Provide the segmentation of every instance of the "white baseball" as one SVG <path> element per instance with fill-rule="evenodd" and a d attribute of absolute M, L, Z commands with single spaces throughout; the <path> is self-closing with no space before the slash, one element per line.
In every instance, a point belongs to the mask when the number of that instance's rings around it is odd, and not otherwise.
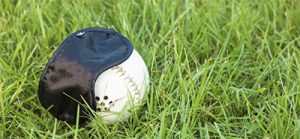
<path fill-rule="evenodd" d="M 108 124 L 112 124 L 118 120 L 123 121 L 127 119 L 130 115 L 129 111 L 134 105 L 135 107 L 140 104 L 143 97 L 146 92 L 148 92 L 149 74 L 146 66 L 142 58 L 135 49 L 127 60 L 120 64 L 107 70 L 100 75 L 97 79 L 95 83 L 95 94 L 97 114 L 103 119 L 104 123 Z"/>

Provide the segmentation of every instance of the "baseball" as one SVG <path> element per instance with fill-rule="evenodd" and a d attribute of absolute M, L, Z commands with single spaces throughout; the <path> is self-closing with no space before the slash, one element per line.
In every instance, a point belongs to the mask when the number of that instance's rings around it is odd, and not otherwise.
<path fill-rule="evenodd" d="M 127 119 L 130 115 L 130 110 L 133 106 L 137 106 L 141 104 L 141 101 L 146 92 L 148 92 L 149 74 L 146 66 L 142 58 L 136 50 L 133 51 L 129 58 L 122 63 L 111 68 L 105 71 L 96 79 L 95 86 L 94 91 L 95 89 L 95 93 L 96 109 L 97 115 L 101 116 L 105 124 L 111 124 L 117 121 L 123 121 Z"/>
<path fill-rule="evenodd" d="M 44 108 L 48 109 L 51 114 L 58 119 L 70 123 L 75 124 L 79 118 L 78 122 L 81 124 L 86 123 L 89 119 L 89 110 L 85 108 L 82 104 L 86 103 L 103 119 L 104 123 L 109 124 L 127 119 L 130 115 L 130 111 L 140 105 L 144 94 L 148 92 L 149 74 L 146 65 L 142 58 L 134 48 L 128 39 L 114 30 L 110 29 L 94 27 L 90 27 L 75 32 L 68 36 L 56 50 L 48 62 L 40 79 L 38 94 L 41 103 Z"/>

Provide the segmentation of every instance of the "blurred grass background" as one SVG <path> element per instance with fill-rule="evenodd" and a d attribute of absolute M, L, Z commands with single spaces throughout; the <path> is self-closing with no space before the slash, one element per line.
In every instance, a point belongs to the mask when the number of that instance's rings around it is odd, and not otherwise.
<path fill-rule="evenodd" d="M 83 0 L 79 1 L 61 0 L 0 0 L 0 138 L 126 138 L 266 138 L 276 138 L 280 139 L 291 138 L 300 139 L 300 133 L 300 37 L 300 0 L 145 0 L 132 1 L 128 0 Z M 151 78 L 151 91 L 147 96 L 141 108 L 124 123 L 117 123 L 112 126 L 106 126 L 97 117 L 88 125 L 83 127 L 72 125 L 56 120 L 40 105 L 37 96 L 38 81 L 44 67 L 54 51 L 69 34 L 77 30 L 92 26 L 113 28 L 131 40 L 135 48 L 143 57 L 148 67 Z"/>

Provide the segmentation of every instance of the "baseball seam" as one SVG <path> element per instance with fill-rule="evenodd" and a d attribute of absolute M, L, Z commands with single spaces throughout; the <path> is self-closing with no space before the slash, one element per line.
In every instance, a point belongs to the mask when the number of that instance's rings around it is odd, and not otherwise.
<path fill-rule="evenodd" d="M 123 67 L 119 65 L 116 66 L 112 68 L 111 67 L 112 71 L 113 71 L 118 75 L 119 75 L 122 80 L 126 83 L 128 87 L 130 87 L 134 94 L 135 95 L 140 95 L 137 83 L 134 81 L 133 77 L 130 77 L 129 75 Z"/>
<path fill-rule="evenodd" d="M 129 89 L 134 93 L 134 98 L 137 97 L 138 97 L 138 103 L 140 100 L 140 95 L 137 83 L 134 81 L 133 77 L 130 77 L 128 73 L 129 72 L 126 72 L 122 66 L 118 65 L 119 66 L 112 67 L 111 70 L 112 71 L 122 79 L 128 88 Z M 99 105 L 95 106 L 100 109 L 100 113 L 102 111 L 109 111 L 111 107 L 113 107 L 116 102 L 125 98 L 127 96 L 123 96 L 125 97 L 122 97 L 112 101 L 112 103 L 110 103 L 108 108 L 101 106 L 97 106 Z M 101 103 L 105 104 L 102 102 L 97 102 L 97 104 L 102 105 Z M 104 109 L 104 110 L 102 109 L 103 107 Z"/>

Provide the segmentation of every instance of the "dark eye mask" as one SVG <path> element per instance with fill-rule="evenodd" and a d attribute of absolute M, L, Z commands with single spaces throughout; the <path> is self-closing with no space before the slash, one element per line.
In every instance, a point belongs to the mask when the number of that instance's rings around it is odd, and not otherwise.
<path fill-rule="evenodd" d="M 96 28 L 85 28 L 87 29 L 80 30 L 72 34 L 64 40 L 62 44 L 56 50 L 46 66 L 40 80 L 38 93 L 40 102 L 44 108 L 49 109 L 49 111 L 52 115 L 61 120 L 66 121 L 69 123 L 76 123 L 77 108 L 79 103 L 83 104 L 87 103 L 93 110 L 96 110 L 96 105 L 94 93 L 94 87 L 95 81 L 100 74 L 106 70 L 123 62 L 131 55 L 133 48 L 129 40 L 112 29 Z M 80 109 L 79 114 L 80 115 L 79 119 L 80 125 L 88 120 L 87 114 L 89 111 L 81 105 L 79 105 Z"/>

